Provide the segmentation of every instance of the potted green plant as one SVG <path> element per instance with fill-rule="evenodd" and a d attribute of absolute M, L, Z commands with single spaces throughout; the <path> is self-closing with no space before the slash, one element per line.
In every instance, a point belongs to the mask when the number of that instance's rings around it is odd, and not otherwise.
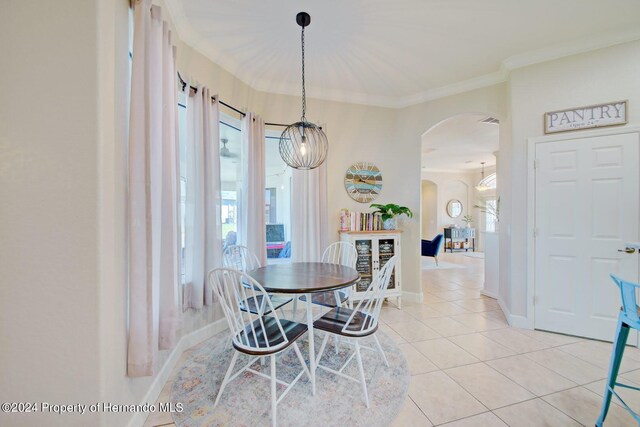
<path fill-rule="evenodd" d="M 463 217 L 463 221 L 466 223 L 466 227 L 469 228 L 471 227 L 471 223 L 473 222 L 473 219 L 472 215 L 468 214 Z"/>
<path fill-rule="evenodd" d="M 397 216 L 404 214 L 408 216 L 406 217 L 412 218 L 413 214 L 408 207 L 402 206 L 395 204 L 388 204 L 384 205 L 380 204 L 371 204 L 370 207 L 378 209 L 373 213 L 380 213 L 383 221 L 383 226 L 385 230 L 392 230 L 396 229 L 397 225 Z"/>

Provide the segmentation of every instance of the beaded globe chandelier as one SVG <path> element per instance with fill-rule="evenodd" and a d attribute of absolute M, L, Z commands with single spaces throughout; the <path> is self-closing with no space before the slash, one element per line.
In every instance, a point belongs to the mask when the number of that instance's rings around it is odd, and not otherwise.
<path fill-rule="evenodd" d="M 313 169 L 318 167 L 325 161 L 328 151 L 328 141 L 325 133 L 320 126 L 307 121 L 306 116 L 305 69 L 305 40 L 304 35 L 305 27 L 309 25 L 311 21 L 310 15 L 305 12 L 299 12 L 296 17 L 297 24 L 301 26 L 302 66 L 302 113 L 301 120 L 286 127 L 282 133 L 279 142 L 279 151 L 282 158 L 285 163 L 294 169 L 307 170 Z"/>

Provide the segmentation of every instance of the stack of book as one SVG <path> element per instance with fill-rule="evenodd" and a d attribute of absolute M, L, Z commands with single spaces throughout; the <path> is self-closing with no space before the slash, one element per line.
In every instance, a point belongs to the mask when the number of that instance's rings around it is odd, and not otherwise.
<path fill-rule="evenodd" d="M 351 212 L 343 208 L 340 212 L 340 231 L 377 231 L 383 229 L 383 222 L 380 213 Z"/>

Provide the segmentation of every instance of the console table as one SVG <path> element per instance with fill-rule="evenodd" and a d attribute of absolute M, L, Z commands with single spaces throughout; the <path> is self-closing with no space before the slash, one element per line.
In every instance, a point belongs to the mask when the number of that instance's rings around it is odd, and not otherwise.
<path fill-rule="evenodd" d="M 475 244 L 476 230 L 473 228 L 444 228 L 444 248 L 446 253 L 447 248 L 451 252 L 464 250 L 467 251 L 470 249 L 475 253 Z M 454 242 L 458 242 L 462 243 L 459 248 L 454 248 Z M 469 243 L 471 240 L 471 247 L 469 247 Z M 450 246 L 446 246 L 448 242 Z"/>

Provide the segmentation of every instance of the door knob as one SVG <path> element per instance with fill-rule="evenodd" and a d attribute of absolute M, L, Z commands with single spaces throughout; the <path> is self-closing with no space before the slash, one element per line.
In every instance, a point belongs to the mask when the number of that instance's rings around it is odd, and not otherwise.
<path fill-rule="evenodd" d="M 635 252 L 635 250 L 636 249 L 627 247 L 628 248 L 623 249 L 619 249 L 618 252 L 624 252 L 630 254 L 636 253 Z"/>

